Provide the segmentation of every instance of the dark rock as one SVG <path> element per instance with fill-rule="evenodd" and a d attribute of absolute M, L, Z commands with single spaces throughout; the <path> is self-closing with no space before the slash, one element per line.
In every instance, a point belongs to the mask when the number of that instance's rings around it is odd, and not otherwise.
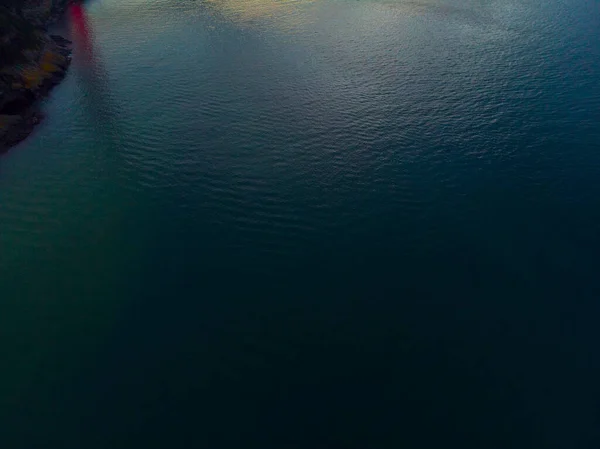
<path fill-rule="evenodd" d="M 29 135 L 36 124 L 41 121 L 42 116 L 37 107 L 37 100 L 47 95 L 50 90 L 64 78 L 71 59 L 71 42 L 60 36 L 47 34 L 45 30 L 49 19 L 45 22 L 27 7 L 33 4 L 27 0 L 11 0 L 7 5 L 0 0 L 0 154 Z M 66 0 L 53 0 L 50 21 L 62 14 L 68 3 Z M 43 56 L 48 52 L 63 56 L 52 63 L 56 71 L 47 71 L 42 63 Z M 28 82 L 23 67 L 38 71 L 42 81 Z"/>
<path fill-rule="evenodd" d="M 6 151 L 11 147 L 17 144 L 26 138 L 33 130 L 36 124 L 38 124 L 43 118 L 42 114 L 38 111 L 32 110 L 24 111 L 22 115 L 0 115 L 0 154 Z"/>
<path fill-rule="evenodd" d="M 58 45 L 65 47 L 70 47 L 71 44 L 72 46 L 72 42 L 69 40 L 61 36 L 57 35 L 50 35 L 50 38 L 54 40 Z"/>

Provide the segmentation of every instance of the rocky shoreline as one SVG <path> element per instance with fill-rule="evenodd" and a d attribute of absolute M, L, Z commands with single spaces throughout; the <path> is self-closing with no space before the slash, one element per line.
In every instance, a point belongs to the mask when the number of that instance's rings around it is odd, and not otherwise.
<path fill-rule="evenodd" d="M 53 4 L 52 14 L 44 21 L 42 26 L 38 23 L 31 25 L 30 36 L 25 36 L 36 44 L 30 47 L 13 48 L 18 55 L 11 64 L 0 65 L 0 153 L 4 152 L 27 137 L 38 123 L 42 120 L 43 116 L 39 108 L 39 100 L 47 95 L 65 76 L 71 60 L 71 42 L 59 36 L 47 34 L 46 29 L 47 24 L 60 13 Z M 9 40 L 5 38 L 5 47 L 17 39 Z"/>

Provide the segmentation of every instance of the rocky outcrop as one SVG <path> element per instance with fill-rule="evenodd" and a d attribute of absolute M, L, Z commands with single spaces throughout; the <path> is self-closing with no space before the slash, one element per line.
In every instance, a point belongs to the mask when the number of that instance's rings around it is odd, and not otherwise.
<path fill-rule="evenodd" d="M 58 36 L 49 36 L 46 31 L 47 24 L 61 11 L 60 7 L 66 5 L 64 1 L 54 2 L 50 0 L 32 0 L 25 2 L 14 0 L 14 6 L 0 6 L 0 153 L 6 150 L 26 137 L 42 117 L 37 105 L 38 100 L 45 95 L 64 77 L 70 61 L 70 42 Z"/>

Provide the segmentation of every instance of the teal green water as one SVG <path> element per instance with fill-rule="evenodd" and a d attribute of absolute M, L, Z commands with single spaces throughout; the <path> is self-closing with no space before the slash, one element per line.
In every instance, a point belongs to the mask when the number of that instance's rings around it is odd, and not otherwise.
<path fill-rule="evenodd" d="M 412 2 L 401 0 L 94 0 L 70 9 L 57 29 L 74 41 L 73 64 L 66 79 L 42 106 L 47 118 L 27 140 L 0 158 L 0 447 L 8 449 L 127 448 L 496 448 L 596 448 L 600 445 L 599 267 L 600 241 L 600 9 L 594 1 L 433 0 Z"/>

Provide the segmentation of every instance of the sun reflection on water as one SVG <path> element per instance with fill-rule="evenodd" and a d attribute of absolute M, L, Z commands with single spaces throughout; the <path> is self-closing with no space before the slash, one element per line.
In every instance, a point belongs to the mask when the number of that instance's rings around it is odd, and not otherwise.
<path fill-rule="evenodd" d="M 205 0 L 205 4 L 231 20 L 236 22 L 249 23 L 259 20 L 272 19 L 282 20 L 281 25 L 290 26 L 298 25 L 304 22 L 302 18 L 302 12 L 303 8 L 316 2 L 316 0 Z"/>

